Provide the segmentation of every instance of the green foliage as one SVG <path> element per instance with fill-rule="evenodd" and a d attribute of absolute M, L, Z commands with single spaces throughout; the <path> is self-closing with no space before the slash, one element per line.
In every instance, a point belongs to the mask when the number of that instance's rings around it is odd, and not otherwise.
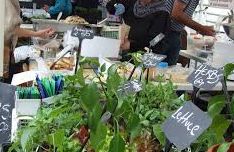
<path fill-rule="evenodd" d="M 222 96 L 215 96 L 209 101 L 208 110 L 209 115 L 213 118 L 221 113 L 222 110 L 225 106 L 225 101 L 224 103 L 225 99 L 225 96 L 221 95 Z"/>
<path fill-rule="evenodd" d="M 229 149 L 232 143 L 224 143 L 221 145 L 220 146 L 217 151 L 218 152 L 228 152 Z"/>
<path fill-rule="evenodd" d="M 97 129 L 95 130 L 91 130 L 90 139 L 90 143 L 92 147 L 95 151 L 98 151 L 103 148 L 104 145 L 106 141 L 107 132 L 107 128 L 103 123 L 99 122 L 97 126 Z"/>
<path fill-rule="evenodd" d="M 113 64 L 107 71 L 108 75 L 106 82 L 102 82 L 96 83 L 92 81 L 88 83 L 84 77 L 82 65 L 76 75 L 65 77 L 65 89 L 61 97 L 49 105 L 42 106 L 35 118 L 23 129 L 19 131 L 17 138 L 10 150 L 30 152 L 34 151 L 38 148 L 45 149 L 49 152 L 75 152 L 89 149 L 98 152 L 113 152 L 136 151 L 137 147 L 136 139 L 142 136 L 148 132 L 153 139 L 157 139 L 163 147 L 165 143 L 165 137 L 162 128 L 162 123 L 176 110 L 184 103 L 183 99 L 177 97 L 175 91 L 176 89 L 172 82 L 161 82 L 155 83 L 151 82 L 147 83 L 143 82 L 142 91 L 138 93 L 129 95 L 119 95 L 117 91 L 120 85 L 124 83 L 124 79 L 120 77 L 117 71 L 119 67 Z M 225 105 L 225 98 L 222 96 L 216 96 L 209 102 L 208 111 L 209 115 L 213 118 L 212 126 L 192 145 L 192 151 L 198 152 L 205 151 L 214 144 L 220 143 L 224 141 L 223 136 L 230 124 L 230 121 L 220 114 Z M 87 126 L 87 135 L 81 138 L 87 138 L 87 142 L 81 143 L 79 136 L 81 126 Z M 99 66 L 96 60 L 90 59 L 84 59 L 81 63 L 81 65 L 87 64 L 93 67 Z M 141 54 L 132 54 L 134 62 L 139 66 L 141 63 Z M 102 122 L 102 115 L 107 112 L 111 113 L 111 117 L 106 122 Z M 99 75 L 96 76 L 103 75 L 106 70 L 105 64 L 100 67 Z M 222 145 L 221 150 L 225 149 L 228 145 Z"/>
<path fill-rule="evenodd" d="M 231 75 L 234 69 L 234 63 L 228 63 L 230 64 L 226 64 L 224 67 L 224 75 L 226 78 L 230 75 Z"/>
<path fill-rule="evenodd" d="M 109 152 L 124 152 L 125 150 L 125 141 L 124 140 L 118 132 L 116 135 L 115 133 L 115 135 L 111 141 L 110 146 Z"/>

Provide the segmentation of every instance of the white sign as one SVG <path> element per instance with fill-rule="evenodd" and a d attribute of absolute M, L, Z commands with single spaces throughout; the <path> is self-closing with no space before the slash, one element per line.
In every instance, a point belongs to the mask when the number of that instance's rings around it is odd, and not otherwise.
<path fill-rule="evenodd" d="M 221 8 L 226 9 L 234 9 L 234 0 L 209 0 L 210 6 L 211 7 Z"/>

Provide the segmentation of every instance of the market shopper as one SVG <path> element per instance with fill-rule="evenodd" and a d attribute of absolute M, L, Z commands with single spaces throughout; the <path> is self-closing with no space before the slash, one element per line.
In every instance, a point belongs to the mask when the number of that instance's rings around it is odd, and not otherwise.
<path fill-rule="evenodd" d="M 121 47 L 123 54 L 123 59 L 126 53 L 142 50 L 146 47 L 149 47 L 149 42 L 156 36 L 161 33 L 167 34 L 166 33 L 168 29 L 169 21 L 169 14 L 166 10 L 166 2 L 164 1 L 150 0 L 110 0 L 112 1 L 108 2 L 106 6 L 109 13 L 115 15 L 120 15 L 123 17 L 124 23 L 130 26 L 130 30 L 128 36 L 121 40 Z M 153 48 L 153 51 L 156 52 L 162 49 L 162 42 L 161 42 Z M 147 5 L 145 4 L 148 3 Z"/>
<path fill-rule="evenodd" d="M 6 6 L 5 13 L 5 17 L 4 36 L 4 72 L 3 76 L 5 81 L 10 83 L 12 75 L 14 74 L 14 69 L 13 64 L 14 66 L 14 61 L 13 52 L 17 42 L 18 37 L 30 37 L 32 36 L 37 37 L 46 38 L 50 36 L 54 33 L 53 29 L 50 28 L 38 31 L 33 31 L 20 28 L 21 21 L 20 14 L 20 10 L 19 1 L 17 0 L 7 0 L 5 6 Z"/>
<path fill-rule="evenodd" d="M 55 2 L 54 6 L 50 6 L 46 5 L 42 8 L 49 13 L 51 17 L 51 18 L 56 19 L 59 13 L 61 12 L 63 13 L 62 18 L 63 19 L 72 14 L 72 5 L 71 0 L 55 0 Z"/>
<path fill-rule="evenodd" d="M 199 3 L 199 0 L 167 0 L 167 9 L 171 14 L 171 22 L 170 29 L 166 37 L 164 42 L 165 42 L 164 48 L 161 53 L 167 55 L 166 63 L 167 61 L 169 65 L 175 65 L 177 62 L 179 55 L 181 44 L 181 33 L 185 26 L 189 26 L 188 27 L 193 29 L 200 33 L 200 34 L 210 36 L 214 36 L 215 34 L 213 27 L 207 26 L 202 25 L 196 22 L 192 19 L 192 16 L 195 10 L 195 9 Z"/>

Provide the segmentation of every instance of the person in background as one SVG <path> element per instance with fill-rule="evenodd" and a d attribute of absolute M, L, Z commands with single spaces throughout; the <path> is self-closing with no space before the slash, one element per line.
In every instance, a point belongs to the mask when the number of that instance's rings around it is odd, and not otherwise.
<path fill-rule="evenodd" d="M 5 6 L 6 6 L 5 13 L 5 17 L 4 36 L 4 69 L 3 78 L 4 78 L 6 82 L 10 83 L 12 77 L 14 73 L 14 67 L 11 66 L 14 64 L 14 58 L 13 53 L 15 46 L 16 46 L 18 37 L 32 37 L 30 36 L 36 37 L 47 38 L 53 34 L 54 32 L 53 28 L 48 28 L 43 30 L 35 31 L 28 30 L 20 28 L 20 25 L 22 21 L 20 17 L 20 10 L 19 1 L 17 0 L 7 0 Z"/>
<path fill-rule="evenodd" d="M 195 30 L 202 35 L 213 36 L 215 35 L 215 31 L 214 31 L 213 27 L 207 26 L 202 25 L 196 22 L 192 19 L 192 16 L 195 10 L 195 9 L 199 3 L 199 0 L 167 0 L 167 8 L 168 12 L 170 12 L 171 19 L 170 28 L 169 32 L 165 38 L 165 43 L 164 48 L 161 53 L 167 56 L 166 63 L 167 61 L 169 65 L 173 65 L 177 64 L 177 62 L 179 55 L 181 45 L 181 41 L 180 36 L 181 38 L 181 33 L 185 26 L 186 26 Z"/>
<path fill-rule="evenodd" d="M 71 0 L 56 0 L 55 3 L 55 5 L 54 6 L 50 6 L 46 5 L 42 8 L 49 13 L 51 17 L 51 18 L 56 19 L 59 13 L 61 12 L 63 13 L 62 18 L 63 19 L 64 19 L 70 15 L 72 14 L 72 5 Z"/>
<path fill-rule="evenodd" d="M 139 51 L 143 50 L 145 47 L 149 47 L 151 40 L 155 38 L 158 34 L 162 33 L 166 34 L 168 29 L 169 21 L 169 12 L 166 11 L 166 1 L 150 0 L 112 0 L 107 3 L 106 7 L 109 13 L 115 15 L 120 15 L 123 17 L 124 23 L 131 27 L 128 36 L 123 38 L 121 42 L 122 57 L 126 56 L 127 53 Z M 158 52 L 162 46 L 162 41 L 153 48 L 153 52 Z M 125 59 L 128 60 L 128 57 Z"/>

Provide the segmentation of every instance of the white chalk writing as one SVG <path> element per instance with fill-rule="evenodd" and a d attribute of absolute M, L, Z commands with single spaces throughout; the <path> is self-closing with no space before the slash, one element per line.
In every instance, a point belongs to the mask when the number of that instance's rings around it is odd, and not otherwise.
<path fill-rule="evenodd" d="M 198 87 L 202 87 L 202 86 L 207 84 L 210 85 L 215 85 L 219 82 L 222 75 L 222 72 L 221 74 L 220 70 L 214 68 L 208 65 L 204 64 L 198 67 L 193 74 L 194 76 L 193 81 L 194 85 Z"/>
<path fill-rule="evenodd" d="M 94 34 L 94 31 L 89 29 L 80 28 L 78 27 L 74 27 L 72 31 L 72 36 L 76 37 L 85 38 L 93 38 Z"/>
<path fill-rule="evenodd" d="M 171 117 L 174 119 L 176 119 L 177 123 L 179 123 L 183 125 L 185 128 L 186 126 L 187 131 L 191 134 L 189 135 L 195 136 L 195 132 L 199 130 L 200 128 L 200 126 L 198 125 L 193 124 L 189 119 L 195 114 L 192 112 L 187 112 L 185 113 L 181 112 L 183 108 L 184 107 L 180 107 Z"/>
<path fill-rule="evenodd" d="M 152 53 L 145 53 L 142 58 L 142 60 L 145 66 L 148 67 L 155 67 L 159 62 L 163 61 L 166 57 L 165 55 L 161 55 Z"/>
<path fill-rule="evenodd" d="M 11 113 L 9 109 L 10 109 L 10 105 L 8 104 L 4 104 L 0 103 L 0 115 L 1 113 L 0 120 L 0 133 L 3 132 L 5 132 L 9 130 L 10 129 L 7 123 L 7 120 L 8 122 L 10 118 L 11 120 Z"/>

